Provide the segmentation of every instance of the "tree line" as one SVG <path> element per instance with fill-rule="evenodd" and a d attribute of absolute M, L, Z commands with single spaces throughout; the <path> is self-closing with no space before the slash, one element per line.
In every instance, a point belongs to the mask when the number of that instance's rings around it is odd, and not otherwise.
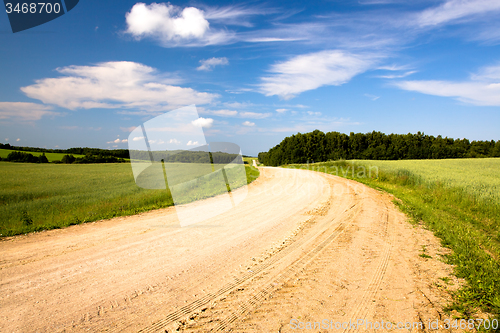
<path fill-rule="evenodd" d="M 70 154 L 66 154 L 68 155 L 64 155 L 61 161 L 56 161 L 53 163 L 74 164 L 81 164 L 104 163 L 123 163 L 127 161 L 125 160 L 114 156 L 98 154 L 99 155 L 94 155 L 88 154 L 83 157 L 75 157 Z"/>
<path fill-rule="evenodd" d="M 49 162 L 47 158 L 44 152 L 43 154 L 38 156 L 34 156 L 33 154 L 21 152 L 14 151 L 14 152 L 9 153 L 7 157 L 3 160 L 0 156 L 0 161 L 4 160 L 7 161 L 13 162 L 34 163 L 49 163 Z"/>
<path fill-rule="evenodd" d="M 57 153 L 76 155 L 97 155 L 114 156 L 118 158 L 122 158 L 129 159 L 129 153 L 128 149 L 119 149 L 109 150 L 105 149 L 84 147 L 85 148 L 80 147 L 65 149 L 52 149 L 33 147 L 12 146 L 9 144 L 4 144 L 0 143 L 0 149 L 17 150 L 15 151 L 34 152 Z"/>
<path fill-rule="evenodd" d="M 340 132 L 329 132 L 325 134 L 320 130 L 303 134 L 299 133 L 286 138 L 279 144 L 272 148 L 267 152 L 258 153 L 258 160 L 265 165 L 274 166 L 297 163 L 320 162 L 331 160 L 350 159 L 390 160 L 409 159 L 434 159 L 457 158 L 500 157 L 500 141 L 470 141 L 466 139 L 456 139 L 439 136 L 435 137 L 419 132 L 415 134 L 386 134 L 374 131 L 370 133 L 356 133 L 352 132 L 348 135 Z"/>
<path fill-rule="evenodd" d="M 239 154 L 233 154 L 221 152 L 190 151 L 189 150 L 183 151 L 154 151 L 150 153 L 149 151 L 141 151 L 133 150 L 131 153 L 131 158 L 133 159 L 149 161 L 152 159 L 155 161 L 160 161 L 162 160 L 167 163 L 203 163 L 226 164 L 230 163 L 234 161 L 242 164 L 242 160 Z"/>

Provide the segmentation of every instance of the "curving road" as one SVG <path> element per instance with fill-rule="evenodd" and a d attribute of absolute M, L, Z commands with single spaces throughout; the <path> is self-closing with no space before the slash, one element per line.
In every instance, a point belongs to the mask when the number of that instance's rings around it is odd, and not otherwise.
<path fill-rule="evenodd" d="M 181 228 L 173 207 L 137 215 L 0 240 L 0 332 L 72 332 L 91 331 L 124 332 L 217 331 L 294 332 L 291 321 L 312 322 L 327 319 L 331 322 L 363 319 L 367 321 L 426 321 L 439 315 L 448 296 L 430 286 L 441 276 L 449 276 L 450 268 L 438 261 L 419 257 L 424 243 L 432 255 L 442 250 L 429 232 L 411 226 L 394 207 L 389 196 L 352 181 L 311 171 L 270 168 L 261 168 L 261 177 L 248 186 L 248 197 L 235 208 L 199 224 Z M 219 198 L 206 199 L 215 206 Z"/>

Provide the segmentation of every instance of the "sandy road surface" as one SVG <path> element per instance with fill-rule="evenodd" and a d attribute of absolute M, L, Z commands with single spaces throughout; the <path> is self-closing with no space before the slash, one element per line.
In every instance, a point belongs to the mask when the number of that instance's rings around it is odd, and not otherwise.
<path fill-rule="evenodd" d="M 282 332 L 295 331 L 289 322 L 294 319 L 302 322 L 328 320 L 332 322 L 363 319 L 368 321 L 401 322 L 427 321 L 442 318 L 441 307 L 446 301 L 446 288 L 438 278 L 449 275 L 450 268 L 437 260 L 421 258 L 422 244 L 434 259 L 443 251 L 428 231 L 412 227 L 393 206 L 390 197 L 360 184 L 333 176 L 302 170 L 262 168 L 260 178 L 249 186 L 247 198 L 236 208 L 202 223 L 181 228 L 173 208 L 51 231 L 5 239 L 0 242 L 0 332 L 78 332 L 82 331 L 133 332 L 199 331 Z"/>

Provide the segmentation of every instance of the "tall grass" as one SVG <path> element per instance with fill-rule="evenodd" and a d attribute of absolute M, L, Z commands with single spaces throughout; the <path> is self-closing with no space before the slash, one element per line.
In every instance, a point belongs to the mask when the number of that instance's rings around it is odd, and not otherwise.
<path fill-rule="evenodd" d="M 394 201 L 414 222 L 422 222 L 440 238 L 443 245 L 453 250 L 446 260 L 455 266 L 455 274 L 466 280 L 467 284 L 454 295 L 454 303 L 449 306 L 448 310 L 455 309 L 467 317 L 480 310 L 493 314 L 498 317 L 500 313 L 500 200 L 498 196 L 498 190 L 500 182 L 500 159 L 477 159 L 479 160 L 401 161 L 342 161 L 288 166 L 295 168 L 303 168 L 330 173 L 359 181 L 373 187 L 381 189 L 393 194 L 402 201 Z M 379 170 L 370 174 L 361 171 L 372 170 L 374 166 Z"/>
<path fill-rule="evenodd" d="M 173 205 L 172 196 L 168 190 L 149 190 L 138 187 L 135 183 L 130 164 L 97 164 L 81 165 L 31 164 L 4 162 L 0 162 L 0 236 L 7 236 L 36 231 L 63 227 L 75 224 L 126 215 L 130 215 L 145 211 Z M 258 177 L 258 169 L 246 167 L 247 181 L 249 183 Z M 193 200 L 215 195 L 220 193 L 207 193 L 192 198 Z"/>

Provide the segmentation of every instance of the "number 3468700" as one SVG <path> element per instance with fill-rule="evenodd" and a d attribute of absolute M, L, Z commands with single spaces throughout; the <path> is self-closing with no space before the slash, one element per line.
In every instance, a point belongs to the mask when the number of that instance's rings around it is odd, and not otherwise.
<path fill-rule="evenodd" d="M 46 14 L 54 13 L 58 14 L 61 10 L 61 5 L 57 2 L 53 4 L 51 3 L 21 3 L 23 4 L 17 3 L 14 7 L 12 3 L 6 3 L 6 12 L 9 14 L 13 12 L 28 14 L 28 13 L 35 14 L 48 13 Z"/>

